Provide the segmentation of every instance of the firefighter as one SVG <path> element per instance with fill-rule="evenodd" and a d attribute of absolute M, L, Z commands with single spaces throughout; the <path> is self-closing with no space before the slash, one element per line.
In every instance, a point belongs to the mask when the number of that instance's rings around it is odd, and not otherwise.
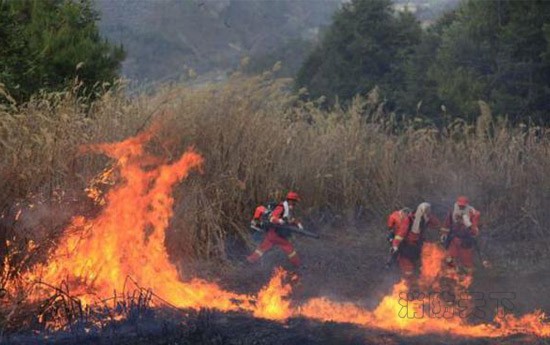
<path fill-rule="evenodd" d="M 465 196 L 459 196 L 446 217 L 444 226 L 441 230 L 441 235 L 440 240 L 447 248 L 447 254 L 446 261 L 448 268 L 460 269 L 468 275 L 472 275 L 474 264 L 473 260 L 474 252 L 474 247 L 476 244 L 476 238 L 479 234 L 479 223 L 480 213 L 473 207 L 469 203 L 469 199 Z"/>
<path fill-rule="evenodd" d="M 417 208 L 415 212 L 411 212 L 400 224 L 395 234 L 392 244 L 391 253 L 397 253 L 397 259 L 403 276 L 409 283 L 409 287 L 414 280 L 414 275 L 415 269 L 419 261 L 424 237 L 424 232 L 426 228 L 439 229 L 440 223 L 436 216 L 431 213 L 431 205 L 426 202 L 422 202 Z"/>
<path fill-rule="evenodd" d="M 407 207 L 395 211 L 391 213 L 387 220 L 387 239 L 391 246 L 392 243 L 395 236 L 395 233 L 399 227 L 402 221 L 408 216 L 411 211 L 411 209 Z"/>
<path fill-rule="evenodd" d="M 262 256 L 275 245 L 280 247 L 287 255 L 290 262 L 296 267 L 300 267 L 300 259 L 293 245 L 290 241 L 291 231 L 284 229 L 272 227 L 269 227 L 266 235 L 263 241 L 255 250 L 252 254 L 247 257 L 248 262 L 253 263 L 259 261 Z M 290 191 L 286 196 L 285 200 L 277 205 L 271 214 L 270 223 L 282 225 L 294 225 L 303 230 L 303 225 L 294 218 L 294 211 L 297 204 L 300 200 L 300 196 L 296 192 Z"/>

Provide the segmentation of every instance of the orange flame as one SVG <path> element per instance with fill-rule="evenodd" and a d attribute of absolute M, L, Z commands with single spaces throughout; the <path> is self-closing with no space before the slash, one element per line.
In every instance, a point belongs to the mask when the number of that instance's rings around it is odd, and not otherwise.
<path fill-rule="evenodd" d="M 105 197 L 107 205 L 95 220 L 77 216 L 52 256 L 49 263 L 31 273 L 30 278 L 53 284 L 69 281 L 73 294 L 79 294 L 85 303 L 92 303 L 93 298 L 105 299 L 113 295 L 114 291 L 123 292 L 125 279 L 129 276 L 141 286 L 150 288 L 157 294 L 176 306 L 196 308 L 206 307 L 224 310 L 237 310 L 240 306 L 234 301 L 241 301 L 242 306 L 249 308 L 248 297 L 224 291 L 215 284 L 196 279 L 186 283 L 181 282 L 175 266 L 170 263 L 164 246 L 165 232 L 172 214 L 174 199 L 170 196 L 173 186 L 184 179 L 194 169 L 201 168 L 203 161 L 202 157 L 192 150 L 188 150 L 176 161 L 169 164 L 145 153 L 143 145 L 153 134 L 152 130 L 119 143 L 94 145 L 87 149 L 104 153 L 116 160 L 123 183 L 111 189 Z"/>
<path fill-rule="evenodd" d="M 286 274 L 282 269 L 278 269 L 269 283 L 255 296 L 243 295 L 221 289 L 217 284 L 198 279 L 182 282 L 174 265 L 170 263 L 164 244 L 166 229 L 172 216 L 174 199 L 171 195 L 173 186 L 187 177 L 191 171 L 202 167 L 203 158 L 191 148 L 177 160 L 170 163 L 146 153 L 143 146 L 152 136 L 156 128 L 148 131 L 119 143 L 89 146 L 87 150 L 105 154 L 115 159 L 122 183 L 112 187 L 105 197 L 105 207 L 95 219 L 76 216 L 46 265 L 38 267 L 27 275 L 28 279 L 39 280 L 55 285 L 66 282 L 70 285 L 72 294 L 80 296 L 84 303 L 90 304 L 124 291 L 124 282 L 130 277 L 143 287 L 152 289 L 156 295 L 175 306 L 185 308 L 215 308 L 222 311 L 239 310 L 250 312 L 257 317 L 279 320 L 300 316 L 319 320 L 351 323 L 363 326 L 413 334 L 440 333 L 476 337 L 495 337 L 518 333 L 528 333 L 540 336 L 550 336 L 550 325 L 541 321 L 545 314 L 537 312 L 517 318 L 508 315 L 496 318 L 494 324 L 469 325 L 455 314 L 445 318 L 417 317 L 424 312 L 424 305 L 402 297 L 408 293 L 404 281 L 395 285 L 391 294 L 383 298 L 378 307 L 372 311 L 350 302 L 345 303 L 332 301 L 325 297 L 310 299 L 300 306 L 292 307 L 290 299 L 291 285 L 285 282 Z M 425 245 L 423 269 L 420 281 L 422 286 L 430 286 L 440 274 L 443 251 L 437 246 Z M 42 296 L 38 290 L 34 297 L 38 299 Z M 431 304 L 430 312 L 435 311 Z"/>
<path fill-rule="evenodd" d="M 254 312 L 254 316 L 274 320 L 284 320 L 289 318 L 292 314 L 290 307 L 290 302 L 288 298 L 292 290 L 291 284 L 286 283 L 285 285 L 284 281 L 287 275 L 283 269 L 277 268 L 269 284 L 262 289 L 258 294 L 258 299 L 256 303 L 256 308 Z"/>
<path fill-rule="evenodd" d="M 423 288 L 430 288 L 434 289 L 438 288 L 437 280 L 442 273 L 442 267 L 441 265 L 445 258 L 445 254 L 442 248 L 436 244 L 432 243 L 427 243 L 422 247 L 422 251 L 421 262 L 422 262 L 421 269 L 420 283 Z"/>
<path fill-rule="evenodd" d="M 402 281 L 394 286 L 391 294 L 383 298 L 375 310 L 370 311 L 351 303 L 339 303 L 323 298 L 311 299 L 300 308 L 295 314 L 323 321 L 346 322 L 368 327 L 404 333 L 410 335 L 433 334 L 446 334 L 467 337 L 500 337 L 515 334 L 531 334 L 541 337 L 550 337 L 550 324 L 544 322 L 545 316 L 542 312 L 538 311 L 518 318 L 510 314 L 497 313 L 493 324 L 484 323 L 476 325 L 469 325 L 466 318 L 461 317 L 460 310 L 456 305 L 450 306 L 440 299 L 438 294 L 421 296 L 416 298 L 410 295 L 406 283 Z M 423 248 L 422 259 L 423 265 L 419 281 L 421 287 L 430 288 L 440 275 L 444 274 L 441 267 L 445 254 L 437 244 L 426 244 Z"/>

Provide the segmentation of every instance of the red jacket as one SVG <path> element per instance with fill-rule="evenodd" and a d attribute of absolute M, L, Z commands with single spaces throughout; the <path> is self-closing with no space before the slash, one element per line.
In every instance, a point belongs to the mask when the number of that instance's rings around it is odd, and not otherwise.
<path fill-rule="evenodd" d="M 423 237 L 424 228 L 439 229 L 440 225 L 440 222 L 435 215 L 430 215 L 427 222 L 422 221 L 420 224 L 420 232 L 416 233 L 412 231 L 412 227 L 415 219 L 415 214 L 416 213 L 412 212 L 402 221 L 395 234 L 395 237 L 392 243 L 392 247 L 398 247 L 402 241 L 406 242 L 407 244 L 414 245 L 418 245 L 419 242 Z"/>
<path fill-rule="evenodd" d="M 284 212 L 285 214 L 284 202 L 281 202 L 276 206 L 271 215 L 270 222 L 273 223 L 278 224 L 282 224 L 283 222 L 282 221 L 285 216 Z M 292 213 L 292 210 L 289 209 L 287 216 L 286 214 L 287 219 L 284 220 L 284 222 L 292 223 L 296 223 Z"/>
<path fill-rule="evenodd" d="M 388 230 L 394 233 L 396 232 L 400 225 L 403 220 L 407 218 L 407 214 L 401 210 L 397 210 L 390 214 L 390 215 L 387 220 L 387 224 Z"/>
<path fill-rule="evenodd" d="M 454 214 L 454 210 L 452 208 L 445 219 L 445 228 L 451 230 L 456 237 L 471 236 L 477 236 L 479 233 L 479 226 L 480 212 L 468 205 L 467 215 L 471 224 L 468 228 L 467 224 L 464 224 L 464 219 L 458 214 Z"/>
<path fill-rule="evenodd" d="M 294 225 L 300 228 L 302 227 L 301 223 L 295 219 L 293 214 L 293 210 L 289 208 L 287 213 L 285 216 L 285 201 L 277 205 L 273 211 L 271 215 L 270 221 L 271 223 L 284 225 L 285 224 Z M 272 228 L 278 234 L 284 237 L 290 236 L 291 232 L 287 230 L 283 229 L 278 229 Z"/>

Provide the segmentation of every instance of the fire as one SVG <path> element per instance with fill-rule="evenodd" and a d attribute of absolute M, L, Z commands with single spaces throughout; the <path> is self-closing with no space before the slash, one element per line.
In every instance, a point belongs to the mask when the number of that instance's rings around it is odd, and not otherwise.
<path fill-rule="evenodd" d="M 254 316 L 274 320 L 284 320 L 289 318 L 292 314 L 290 307 L 290 302 L 288 298 L 292 290 L 292 286 L 288 283 L 284 283 L 285 278 L 287 277 L 287 273 L 283 269 L 279 268 L 275 271 L 274 275 L 268 285 L 263 288 L 258 294 Z"/>
<path fill-rule="evenodd" d="M 393 331 L 410 335 L 433 334 L 446 334 L 465 337 L 501 337 L 519 333 L 532 334 L 541 337 L 550 337 L 550 324 L 544 322 L 545 316 L 542 312 L 538 311 L 518 318 L 510 314 L 497 313 L 492 324 L 485 323 L 474 325 L 468 324 L 467 319 L 461 315 L 456 305 L 450 306 L 440 299 L 440 295 L 426 292 L 411 294 L 405 282 L 401 281 L 394 286 L 391 294 L 384 297 L 375 310 L 370 311 L 352 303 L 339 303 L 323 298 L 310 299 L 295 314 L 322 321 L 345 322 L 367 327 Z M 441 269 L 445 254 L 440 247 L 434 244 L 427 244 L 423 247 L 422 260 L 423 265 L 418 284 L 424 292 L 439 285 L 433 284 L 440 276 L 448 274 Z M 461 281 L 456 281 L 463 287 L 471 282 L 468 278 L 465 283 Z"/>
<path fill-rule="evenodd" d="M 465 319 L 450 313 L 440 301 L 428 299 L 428 309 L 422 299 L 410 300 L 405 282 L 396 283 L 391 294 L 383 298 L 378 307 L 371 311 L 355 303 L 333 301 L 324 297 L 314 298 L 294 307 L 290 298 L 292 289 L 285 271 L 278 269 L 269 283 L 256 295 L 243 295 L 224 290 L 216 284 L 197 279 L 185 282 L 181 281 L 177 269 L 169 260 L 164 244 L 166 229 L 172 216 L 174 200 L 171 195 L 173 187 L 195 170 L 200 170 L 204 159 L 191 148 L 172 163 L 146 153 L 144 146 L 157 129 L 153 128 L 139 135 L 118 143 L 100 144 L 87 147 L 88 151 L 105 154 L 115 160 L 115 167 L 122 182 L 113 186 L 104 197 L 104 207 L 101 213 L 91 220 L 81 216 L 75 217 L 47 263 L 28 273 L 26 279 L 33 281 L 42 281 L 54 286 L 64 283 L 69 285 L 71 293 L 88 305 L 125 293 L 125 283 L 130 278 L 142 287 L 149 289 L 159 298 L 179 308 L 213 308 L 223 311 L 245 311 L 262 318 L 283 321 L 292 317 L 305 317 L 318 320 L 351 323 L 366 327 L 415 334 L 439 333 L 473 337 L 496 337 L 519 333 L 527 333 L 545 337 L 550 336 L 550 325 L 543 322 L 544 314 L 537 312 L 517 318 L 511 315 L 497 316 L 492 324 L 468 325 Z M 433 287 L 442 272 L 443 250 L 436 245 L 425 244 L 423 256 L 423 268 L 419 283 L 421 287 Z M 44 297 L 44 291 L 36 290 L 33 296 L 36 300 Z M 436 314 L 443 317 L 426 317 L 426 313 Z M 114 171 L 110 170 L 106 174 L 111 175 Z M 99 198 L 95 192 L 91 196 Z"/>
<path fill-rule="evenodd" d="M 444 260 L 445 254 L 441 247 L 433 243 L 427 243 L 422 247 L 422 251 L 421 262 L 422 260 L 420 283 L 423 288 L 438 288 L 438 279 L 442 273 L 442 268 L 441 264 Z"/>
<path fill-rule="evenodd" d="M 427 311 L 425 301 L 407 300 L 404 296 L 407 290 L 403 281 L 394 286 L 392 294 L 385 297 L 373 312 L 351 303 L 343 303 L 331 301 L 325 298 L 316 298 L 309 301 L 295 312 L 296 316 L 302 316 L 323 321 L 350 323 L 365 327 L 411 335 L 434 334 L 445 334 L 464 337 L 486 337 L 494 338 L 517 334 L 531 334 L 541 337 L 550 337 L 550 325 L 544 322 L 545 315 L 539 311 L 517 318 L 510 314 L 496 317 L 493 324 L 484 323 L 475 325 L 470 325 L 462 318 L 451 310 L 438 310 L 437 314 Z"/>
<path fill-rule="evenodd" d="M 174 199 L 170 196 L 173 186 L 184 179 L 193 170 L 201 169 L 203 158 L 193 150 L 189 150 L 174 162 L 168 163 L 146 153 L 142 145 L 151 138 L 154 128 L 147 132 L 119 143 L 91 146 L 88 150 L 105 154 L 116 160 L 122 183 L 112 188 L 105 197 L 106 206 L 96 218 L 75 217 L 64 238 L 56 249 L 47 265 L 38 268 L 29 274 L 29 278 L 46 282 L 54 285 L 67 280 L 70 284 L 72 293 L 77 294 L 85 304 L 108 298 L 116 292 L 124 292 L 124 283 L 129 276 L 141 286 L 152 289 L 156 294 L 177 307 L 202 308 L 216 308 L 222 310 L 238 310 L 239 306 L 250 309 L 249 298 L 223 290 L 216 285 L 197 279 L 187 283 L 181 282 L 175 266 L 170 263 L 164 246 L 165 232 L 172 214 Z"/>

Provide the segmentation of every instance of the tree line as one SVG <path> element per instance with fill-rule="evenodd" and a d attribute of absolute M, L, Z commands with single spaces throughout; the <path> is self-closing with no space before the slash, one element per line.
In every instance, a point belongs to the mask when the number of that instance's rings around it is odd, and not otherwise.
<path fill-rule="evenodd" d="M 464 1 L 454 10 L 443 15 L 431 26 L 424 28 L 411 12 L 396 12 L 390 0 L 354 0 L 345 4 L 334 16 L 333 22 L 320 43 L 305 62 L 297 75 L 297 88 L 306 87 L 311 98 L 326 96 L 329 102 L 347 103 L 357 94 L 365 94 L 377 86 L 386 104 L 386 109 L 405 116 L 422 116 L 435 120 L 457 117 L 472 119 L 478 114 L 478 101 L 482 100 L 489 104 L 496 114 L 507 116 L 512 121 L 534 121 L 540 123 L 550 123 L 550 2 L 541 0 L 525 1 L 518 0 Z"/>
<path fill-rule="evenodd" d="M 295 76 L 297 90 L 305 87 L 310 98 L 325 97 L 327 105 L 348 104 L 355 95 L 365 95 L 376 87 L 384 102 L 386 110 L 403 116 L 427 118 L 439 122 L 459 117 L 471 120 L 477 116 L 479 99 L 490 105 L 494 113 L 507 116 L 513 122 L 526 121 L 549 124 L 550 117 L 550 1 L 497 0 L 487 1 L 465 0 L 455 9 L 442 15 L 436 22 L 424 28 L 412 12 L 396 10 L 391 0 L 353 0 L 344 4 L 333 16 L 332 24 L 325 30 L 319 43 L 313 48 Z M 99 16 L 91 0 L 0 0 L 0 92 L 0 102 L 7 102 L 6 91 L 12 102 L 24 102 L 41 90 L 53 91 L 65 88 L 76 80 L 83 86 L 82 90 L 89 93 L 96 87 L 119 77 L 120 65 L 125 56 L 123 47 L 112 44 L 100 36 L 97 24 Z"/>
<path fill-rule="evenodd" d="M 62 90 L 76 82 L 82 84 L 82 91 L 90 95 L 98 85 L 100 89 L 103 83 L 112 83 L 118 76 L 119 67 L 125 56 L 123 47 L 112 45 L 100 35 L 96 23 L 100 15 L 95 11 L 91 0 L 0 0 L 0 81 L 4 86 L 4 100 L 0 95 L 0 101 L 6 102 L 6 91 L 12 102 L 20 103 L 24 102 L 41 90 L 52 91 Z"/>

